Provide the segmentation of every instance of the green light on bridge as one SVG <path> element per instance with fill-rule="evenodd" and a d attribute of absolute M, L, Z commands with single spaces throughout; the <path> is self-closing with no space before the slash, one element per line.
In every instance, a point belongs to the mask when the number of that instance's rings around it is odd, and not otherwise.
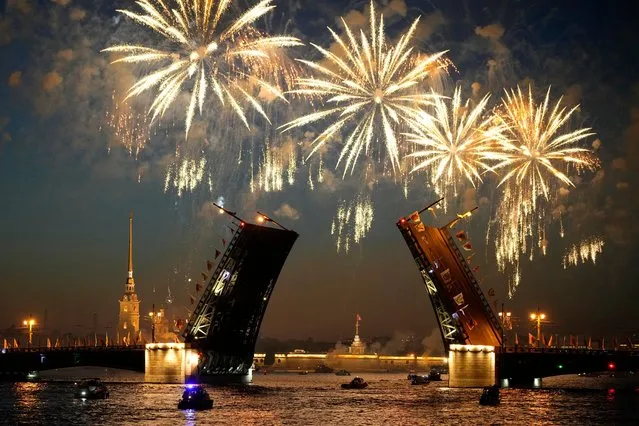
<path fill-rule="evenodd" d="M 563 369 L 564 365 L 563 367 L 563 364 L 558 364 L 557 367 L 559 369 Z"/>

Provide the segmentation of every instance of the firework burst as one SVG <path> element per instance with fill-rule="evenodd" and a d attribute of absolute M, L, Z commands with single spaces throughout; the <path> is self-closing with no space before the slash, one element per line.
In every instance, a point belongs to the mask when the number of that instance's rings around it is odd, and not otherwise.
<path fill-rule="evenodd" d="M 363 153 L 370 154 L 373 141 L 382 140 L 394 171 L 400 168 L 400 150 L 398 138 L 399 130 L 412 127 L 420 114 L 422 107 L 430 104 L 434 96 L 421 88 L 432 70 L 444 66 L 445 62 L 440 59 L 444 52 L 428 56 L 416 54 L 410 44 L 419 20 L 414 21 L 409 30 L 393 45 L 386 40 L 383 16 L 377 17 L 373 2 L 370 6 L 370 28 L 368 36 L 361 30 L 358 38 L 342 18 L 346 35 L 345 40 L 329 28 L 334 40 L 341 49 L 342 55 L 338 55 L 316 44 L 312 44 L 323 56 L 321 63 L 299 59 L 315 76 L 297 79 L 294 93 L 320 100 L 328 107 L 321 110 L 294 120 L 281 127 L 284 131 L 325 120 L 332 121 L 315 139 L 311 155 L 332 138 L 345 131 L 344 142 L 337 164 L 344 163 L 344 175 L 350 168 L 352 173 L 358 158 Z"/>
<path fill-rule="evenodd" d="M 506 94 L 502 102 L 503 113 L 499 116 L 506 128 L 506 138 L 500 139 L 497 151 L 489 153 L 488 157 L 497 161 L 492 170 L 506 171 L 499 183 L 504 191 L 496 212 L 496 250 L 498 267 L 503 271 L 510 265 L 514 265 L 515 274 L 511 284 L 511 295 L 519 280 L 519 270 L 520 254 L 527 254 L 532 261 L 536 247 L 544 254 L 547 244 L 547 226 L 550 215 L 551 194 L 557 193 L 560 185 L 575 186 L 568 173 L 571 169 L 576 173 L 597 168 L 599 163 L 596 157 L 587 149 L 579 147 L 578 143 L 592 134 L 587 127 L 570 131 L 569 122 L 578 106 L 568 109 L 562 106 L 561 99 L 552 106 L 550 102 L 550 88 L 541 104 L 534 101 L 531 88 L 526 95 L 518 88 Z"/>
<path fill-rule="evenodd" d="M 582 241 L 580 244 L 571 246 L 569 250 L 565 254 L 563 258 L 563 265 L 565 269 L 572 265 L 572 266 L 576 266 L 580 263 L 585 263 L 589 261 L 596 265 L 597 256 L 603 252 L 604 241 L 598 237 Z"/>
<path fill-rule="evenodd" d="M 226 25 L 221 25 L 233 0 L 140 0 L 136 4 L 143 10 L 139 13 L 128 10 L 118 10 L 137 23 L 148 27 L 163 38 L 167 47 L 124 45 L 109 47 L 103 51 L 125 55 L 113 62 L 120 62 L 145 65 L 149 72 L 138 80 L 129 90 L 127 98 L 133 97 L 155 88 L 157 92 L 150 107 L 152 121 L 163 115 L 183 90 L 190 90 L 190 100 L 187 107 L 185 124 L 187 137 L 196 109 L 202 114 L 205 100 L 212 93 L 222 105 L 229 105 L 245 125 L 249 126 L 243 105 L 247 103 L 269 122 L 269 118 L 259 100 L 259 91 L 266 91 L 272 96 L 285 100 L 278 85 L 269 81 L 274 76 L 287 76 L 279 56 L 282 48 L 301 45 L 300 41 L 293 37 L 264 35 L 251 24 L 275 8 L 271 0 L 263 0 Z"/>
<path fill-rule="evenodd" d="M 457 87 L 451 99 L 435 96 L 433 103 L 432 114 L 422 114 L 415 131 L 406 135 L 408 140 L 418 145 L 418 150 L 408 156 L 416 158 L 418 162 L 410 172 L 425 171 L 436 191 L 446 198 L 450 189 L 454 196 L 458 196 L 458 185 L 467 181 L 474 187 L 483 180 L 481 175 L 492 168 L 485 158 L 492 156 L 495 143 L 503 138 L 504 125 L 495 123 L 496 119 L 492 116 L 485 117 L 484 112 L 489 99 L 489 94 L 472 107 L 469 100 L 461 102 L 461 88 Z"/>

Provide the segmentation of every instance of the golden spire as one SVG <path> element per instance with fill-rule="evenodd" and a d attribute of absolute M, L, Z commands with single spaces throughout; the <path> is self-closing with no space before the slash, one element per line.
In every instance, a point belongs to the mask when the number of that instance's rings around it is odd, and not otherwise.
<path fill-rule="evenodd" d="M 127 284 L 126 289 L 126 293 L 134 293 L 134 285 L 135 285 L 133 277 L 132 239 L 133 210 L 131 211 L 129 217 L 129 235 L 128 258 L 128 274 L 126 284 Z"/>

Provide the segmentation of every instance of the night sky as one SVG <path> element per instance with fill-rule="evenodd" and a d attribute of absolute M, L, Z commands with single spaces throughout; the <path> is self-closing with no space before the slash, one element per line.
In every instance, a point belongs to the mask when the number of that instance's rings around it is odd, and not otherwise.
<path fill-rule="evenodd" d="M 116 19 L 116 8 L 130 5 L 126 2 L 62 0 L 0 0 L 0 329 L 17 324 L 30 313 L 41 319 L 46 308 L 50 327 L 71 331 L 90 327 L 96 312 L 100 328 L 115 322 L 126 277 L 128 213 L 134 211 L 134 273 L 143 313 L 163 301 L 170 286 L 177 307 L 188 307 L 193 288 L 185 279 L 196 278 L 223 238 L 228 239 L 227 221 L 211 214 L 210 202 L 224 196 L 227 207 L 253 222 L 256 208 L 272 215 L 301 234 L 278 280 L 260 332 L 263 337 L 333 339 L 351 335 L 356 312 L 362 316 L 361 335 L 378 336 L 407 331 L 427 337 L 435 326 L 434 314 L 416 267 L 395 225 L 396 220 L 437 198 L 427 187 L 404 200 L 399 187 L 382 183 L 372 195 L 376 211 L 371 233 L 347 254 L 336 252 L 330 226 L 338 200 L 355 196 L 354 182 L 342 182 L 337 172 L 324 187 L 310 191 L 306 181 L 308 172 L 303 167 L 295 185 L 279 193 L 249 194 L 244 177 L 229 172 L 217 181 L 213 193 L 200 189 L 180 197 L 164 188 L 164 175 L 173 140 L 183 138 L 183 131 L 166 124 L 136 161 L 118 144 L 105 122 L 114 90 L 129 85 L 124 73 L 99 51 L 137 30 L 129 21 Z M 639 331 L 639 288 L 635 264 L 639 258 L 638 194 L 639 140 L 639 33 L 636 27 L 639 5 L 636 1 L 565 1 L 389 0 L 380 3 L 393 36 L 423 15 L 416 47 L 427 52 L 446 50 L 459 71 L 450 74 L 449 88 L 459 83 L 468 94 L 474 81 L 493 92 L 495 102 L 505 88 L 531 83 L 542 95 L 550 84 L 554 97 L 564 95 L 566 103 L 580 103 L 579 120 L 598 134 L 585 141 L 586 147 L 599 138 L 602 170 L 584 175 L 565 203 L 570 212 L 565 219 L 571 242 L 593 235 L 605 239 L 604 251 L 596 263 L 563 270 L 561 259 L 566 243 L 552 236 L 547 256 L 523 262 L 523 281 L 506 308 L 522 318 L 539 306 L 551 318 L 553 333 L 625 335 Z M 330 43 L 326 25 L 339 29 L 339 15 L 356 24 L 368 2 L 281 0 L 269 27 L 325 46 Z M 493 288 L 500 303 L 504 300 L 506 277 L 497 272 L 492 255 L 485 247 L 486 225 L 494 198 L 463 227 L 473 240 L 484 291 Z M 197 119 L 210 122 L 209 127 L 228 125 L 213 112 Z M 314 55 L 309 47 L 294 49 L 293 57 Z"/>

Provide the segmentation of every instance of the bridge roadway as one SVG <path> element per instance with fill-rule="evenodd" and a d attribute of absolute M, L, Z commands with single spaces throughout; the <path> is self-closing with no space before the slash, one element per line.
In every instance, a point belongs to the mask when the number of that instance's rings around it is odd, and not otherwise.
<path fill-rule="evenodd" d="M 533 379 L 566 374 L 573 374 L 610 371 L 630 371 L 639 372 L 639 350 L 601 350 L 553 347 L 549 348 L 519 347 L 506 347 L 503 354 L 497 353 L 496 367 L 500 378 L 508 378 L 511 385 L 520 385 L 525 386 L 532 385 Z"/>
<path fill-rule="evenodd" d="M 503 354 L 497 352 L 496 366 L 500 378 L 509 378 L 511 385 L 530 386 L 534 379 L 565 374 L 572 374 L 607 371 L 639 371 L 639 350 L 599 350 L 572 348 L 551 348 L 507 347 Z M 19 377 L 30 371 L 38 371 L 79 366 L 94 366 L 123 369 L 144 372 L 145 368 L 145 348 L 142 344 L 135 346 L 88 346 L 84 347 L 36 348 L 4 349 L 0 354 L 0 378 Z"/>
<path fill-rule="evenodd" d="M 124 369 L 141 372 L 145 372 L 145 345 L 133 345 L 131 346 L 82 346 L 49 348 L 45 347 L 35 348 L 27 348 L 3 349 L 0 353 L 0 377 L 18 373 L 25 373 L 31 371 L 37 371 L 80 366 L 93 366 Z"/>

